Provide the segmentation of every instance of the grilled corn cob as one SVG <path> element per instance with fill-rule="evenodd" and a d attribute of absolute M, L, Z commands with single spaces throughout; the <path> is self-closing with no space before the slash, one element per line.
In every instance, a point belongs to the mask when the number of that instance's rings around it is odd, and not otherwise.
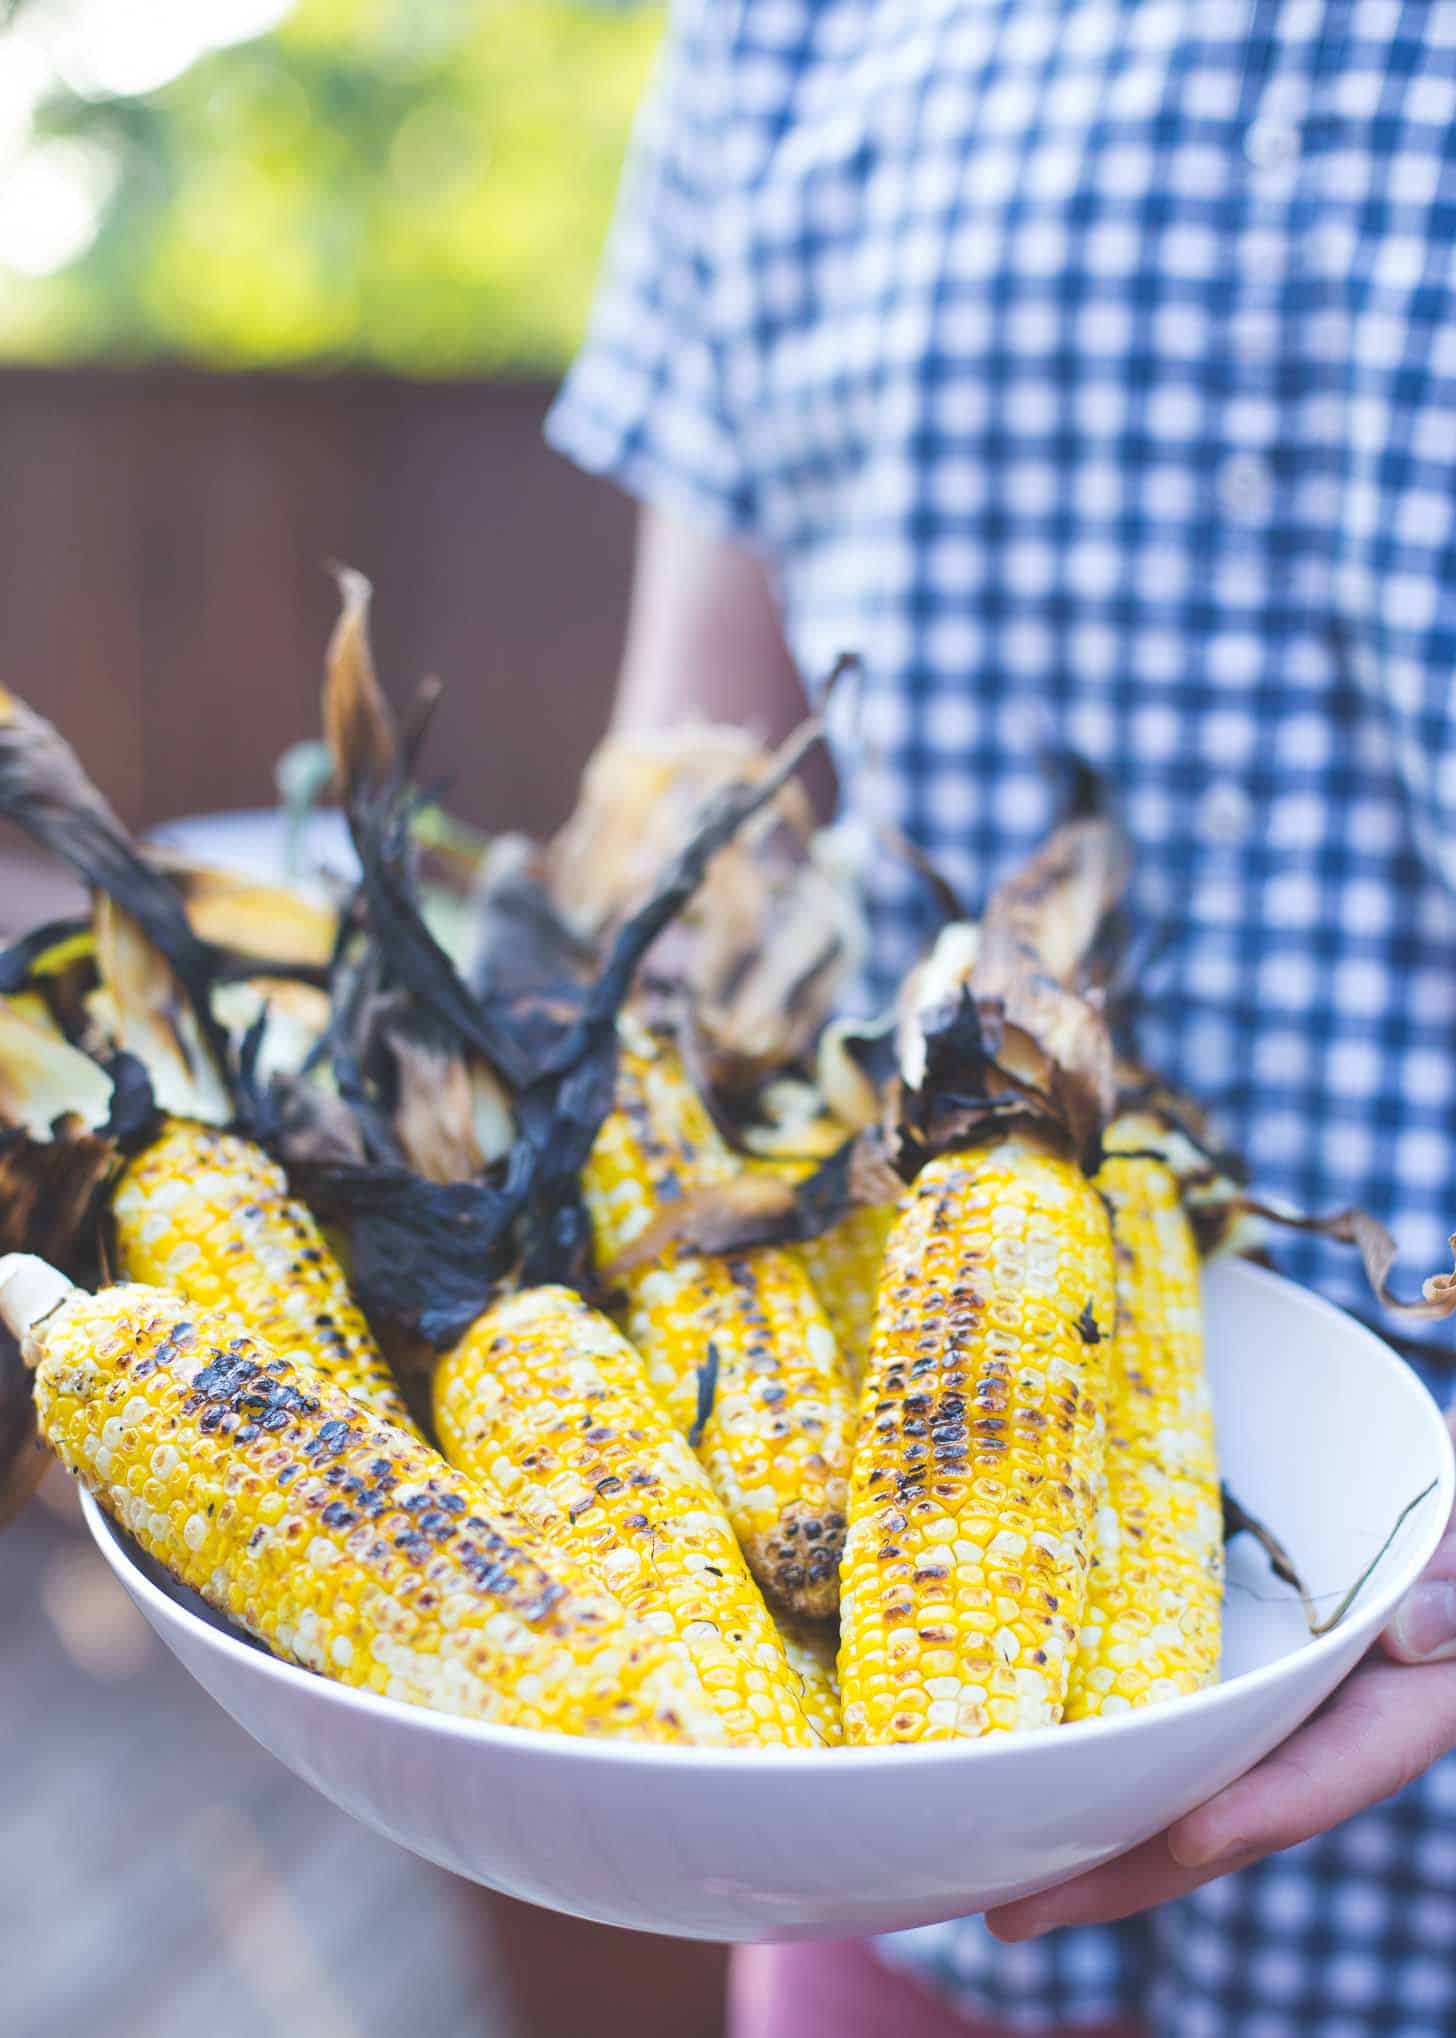
<path fill-rule="evenodd" d="M 413 1430 L 412 1420 L 331 1250 L 306 1206 L 289 1196 L 284 1172 L 251 1141 L 184 1119 L 174 1119 L 126 1169 L 111 1201 L 120 1269 L 128 1279 L 173 1289 L 199 1308 L 225 1309 L 279 1356 L 305 1363 L 386 1420 Z"/>
<path fill-rule="evenodd" d="M 881 1271 L 896 1213 L 894 1205 L 873 1204 L 854 1207 L 826 1231 L 791 1248 L 804 1269 L 832 1327 L 847 1372 L 857 1390 L 863 1381 L 872 1339 Z"/>
<path fill-rule="evenodd" d="M 816 1739 L 777 1631 L 701 1465 L 656 1401 L 640 1356 L 609 1320 L 564 1286 L 522 1290 L 494 1304 L 437 1366 L 434 1378 L 434 1423 L 447 1459 L 472 1475 L 539 1534 L 572 1556 L 649 1628 L 673 1640 L 692 1659 L 730 1741 L 747 1744 L 811 1747 Z"/>
<path fill-rule="evenodd" d="M 821 1744 L 832 1747 L 843 1744 L 843 1721 L 836 1661 L 838 1641 L 837 1625 L 832 1622 L 813 1622 L 782 1614 L 776 1622 L 786 1657 L 801 1686 L 801 1704 Z"/>
<path fill-rule="evenodd" d="M 758 1582 L 775 1602 L 808 1616 L 827 1616 L 836 1606 L 853 1422 L 852 1392 L 829 1325 L 801 1267 L 778 1248 L 761 1248 L 715 1257 L 670 1245 L 654 1264 L 621 1274 L 627 1327 L 674 1422 L 691 1436 Z M 582 1180 L 599 1260 L 609 1267 L 661 1211 L 690 1185 L 719 1179 L 734 1166 L 674 1053 L 630 1021 L 624 1023 L 616 1105 L 602 1126 Z M 714 1383 L 705 1417 L 699 1406 L 702 1380 Z"/>
<path fill-rule="evenodd" d="M 1115 1306 L 1108 1213 L 1078 1166 L 1023 1137 L 1009 1136 L 979 1150 L 934 1158 L 923 1168 L 890 1236 L 856 1449 L 843 1575 L 840 1668 L 846 1740 L 852 1744 L 962 1738 L 1059 1721 L 1085 1603 L 1102 1461 L 1105 1352 Z"/>
<path fill-rule="evenodd" d="M 1187 1477 L 1217 1492 L 1218 1472 L 1212 1407 L 1203 1354 L 1203 1320 L 1198 1250 L 1174 1173 L 1156 1154 L 1155 1135 L 1142 1129 L 1143 1121 L 1124 1116 L 1114 1122 L 1105 1139 L 1106 1157 L 1096 1180 L 1111 1208 L 1118 1273 L 1119 1309 L 1126 1314 L 1127 1330 L 1114 1353 L 1114 1376 L 1120 1390 L 1110 1412 L 1118 1439 L 1170 1475 Z"/>
<path fill-rule="evenodd" d="M 856 1392 L 862 1381 L 871 1338 L 884 1250 L 895 1216 L 894 1204 L 854 1205 L 824 1232 L 786 1248 L 804 1269 L 833 1332 L 842 1361 Z M 814 1151 L 810 1155 L 774 1153 L 752 1156 L 748 1166 L 798 1185 L 849 1135 L 842 1126 L 828 1126 L 823 1121 L 795 1128 Z"/>
<path fill-rule="evenodd" d="M 326 1381 L 254 1341 L 237 1318 L 197 1310 L 170 1291 L 125 1285 L 92 1296 L 73 1288 L 43 1262 L 17 1254 L 0 1261 L 0 1306 L 34 1367 L 38 1422 L 50 1446 L 153 1558 L 281 1655 L 359 1688 L 475 1718 L 583 1733 L 718 1742 L 724 1737 L 690 1664 L 590 1583 L 568 1559 L 494 1521 L 480 1487 Z"/>
<path fill-rule="evenodd" d="M 1202 1320 L 1197 1249 L 1174 1176 L 1146 1147 L 1147 1135 L 1124 1121 L 1113 1126 L 1097 1181 L 1111 1209 L 1118 1295 L 1117 1328 L 1110 1352 L 1105 1487 L 1084 1621 L 1068 1691 L 1066 1715 L 1070 1720 L 1120 1710 L 1203 1688 L 1218 1675 L 1223 1558 L 1221 1507 L 1211 1408 L 1202 1357 Z"/>

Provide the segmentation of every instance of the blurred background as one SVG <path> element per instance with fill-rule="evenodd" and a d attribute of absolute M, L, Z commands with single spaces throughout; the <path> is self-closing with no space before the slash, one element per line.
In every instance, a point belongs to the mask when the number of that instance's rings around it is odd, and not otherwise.
<path fill-rule="evenodd" d="M 539 420 L 582 331 L 630 121 L 661 27 L 654 7 L 557 0 L 0 0 L 0 679 L 61 725 L 129 824 L 271 803 L 278 754 L 315 730 L 320 655 L 336 604 L 326 562 L 345 558 L 376 581 L 375 642 L 386 684 L 400 697 L 427 671 L 448 683 L 430 751 L 455 809 L 494 828 L 552 826 L 604 721 L 622 630 L 632 534 L 628 505 L 545 452 Z M 583 1928 L 481 1896 L 355 1828 L 251 1745 L 162 1653 L 91 1550 L 66 1487 L 56 1480 L 2 1544 L 0 1734 L 12 1757 L 0 1890 L 1 2029 L 15 2037 L 372 2038 L 391 2032 L 537 2038 L 584 2031 L 713 2038 L 721 1967 L 715 1955 Z M 0 838 L 0 935 L 9 935 L 72 902 L 65 879 Z"/>
<path fill-rule="evenodd" d="M 334 608 L 326 561 L 347 558 L 377 581 L 377 644 L 386 678 L 402 691 L 429 669 L 449 682 L 436 755 L 451 758 L 460 808 L 495 825 L 532 825 L 563 812 L 581 755 L 600 727 L 621 627 L 631 518 L 620 499 L 581 480 L 539 444 L 540 415 L 582 332 L 632 111 L 660 32 L 654 8 L 557 0 L 0 0 L 0 451 L 5 479 L 0 577 L 7 678 L 66 725 L 129 822 L 267 799 L 277 752 L 313 725 L 319 654 Z"/>

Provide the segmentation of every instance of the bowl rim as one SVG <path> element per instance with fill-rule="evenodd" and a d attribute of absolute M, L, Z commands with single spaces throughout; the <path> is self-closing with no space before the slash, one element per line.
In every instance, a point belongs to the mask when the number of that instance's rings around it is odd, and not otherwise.
<path fill-rule="evenodd" d="M 1397 1602 L 1429 1562 L 1445 1530 L 1456 1495 L 1456 1457 L 1444 1414 L 1417 1373 L 1377 1331 L 1316 1293 L 1266 1268 L 1232 1258 L 1217 1264 L 1235 1278 L 1296 1295 L 1316 1312 L 1360 1333 L 1386 1370 L 1392 1390 L 1414 1397 L 1428 1423 L 1441 1465 L 1434 1484 L 1409 1518 L 1418 1528 L 1411 1549 L 1376 1591 L 1379 1568 L 1342 1624 L 1281 1657 L 1169 1704 L 973 1741 L 824 1749 L 732 1748 L 646 1743 L 471 1719 L 356 1688 L 287 1661 L 203 1619 L 139 1569 L 124 1541 L 124 1533 L 87 1488 L 80 1488 L 83 1517 L 101 1555 L 156 1628 L 174 1625 L 237 1669 L 379 1722 L 524 1757 L 533 1750 L 587 1766 L 624 1763 L 640 1769 L 702 1773 L 706 1768 L 741 1775 L 746 1762 L 755 1773 L 864 1775 L 916 1765 L 985 1763 L 1020 1758 L 1029 1747 L 1111 1746 L 1131 1732 L 1147 1733 L 1162 1721 L 1217 1715 L 1287 1678 L 1295 1664 L 1308 1668 L 1345 1650 L 1353 1637 L 1372 1642 Z"/>

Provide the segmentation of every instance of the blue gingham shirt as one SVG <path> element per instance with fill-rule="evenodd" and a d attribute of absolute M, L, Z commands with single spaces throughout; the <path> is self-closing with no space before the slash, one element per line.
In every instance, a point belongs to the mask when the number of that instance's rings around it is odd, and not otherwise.
<path fill-rule="evenodd" d="M 1358 1201 L 1395 1230 L 1408 1281 L 1439 1266 L 1456 1201 L 1456 0 L 683 0 L 641 122 L 590 340 L 550 421 L 555 444 L 644 497 L 755 546 L 772 565 L 791 649 L 806 674 L 860 649 L 866 684 L 837 705 L 836 751 L 849 814 L 872 845 L 889 822 L 916 839 L 970 901 L 1044 834 L 1058 798 L 1046 753 L 1071 748 L 1104 775 L 1137 851 L 1131 915 L 1150 962 L 1136 1024 L 1142 1055 L 1207 1102 L 1265 1190 L 1316 1208 Z M 1388 1808 L 1129 1927 L 999 1950 L 975 1924 L 932 1928 L 888 1948 L 970 2007 L 1029 2022 L 1140 2011 L 1170 2037 L 1456 2031 L 1456 1770 L 1446 1763 Z M 881 987 L 924 946 L 932 905 L 909 867 L 873 850 L 865 857 Z M 1361 1276 L 1341 1250 L 1304 1240 L 1278 1247 L 1285 1270 L 1368 1312 Z"/>

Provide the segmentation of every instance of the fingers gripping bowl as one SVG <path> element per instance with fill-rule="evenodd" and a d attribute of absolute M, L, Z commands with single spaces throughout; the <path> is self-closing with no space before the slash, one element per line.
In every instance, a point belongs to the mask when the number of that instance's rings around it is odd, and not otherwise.
<path fill-rule="evenodd" d="M 598 1741 L 468 1722 L 356 1692 L 275 1659 L 244 1640 L 135 1550 L 88 1496 L 85 1516 L 103 1554 L 160 1637 L 227 1711 L 285 1764 L 361 1821 L 441 1865 L 514 1896 L 603 1922 L 707 1940 L 836 1937 L 894 1929 L 984 1908 L 1043 1887 L 1141 1841 L 1242 1773 L 1307 1717 L 1359 1660 L 1434 1550 L 1453 1504 L 1452 1450 L 1440 1412 L 1414 1375 L 1379 1339 L 1329 1305 L 1260 1268 L 1223 1261 L 1206 1273 L 1209 1363 L 1226 1477 L 1248 1506 L 1272 1520 L 1327 1610 L 1379 1552 L 1402 1509 L 1427 1487 L 1340 1624 L 1311 1641 L 1294 1595 L 1272 1581 L 1262 1555 L 1243 1539 L 1230 1546 L 1222 1683 L 1179 1702 L 1055 1729 L 957 1744 L 807 1752 L 718 1750 Z"/>

